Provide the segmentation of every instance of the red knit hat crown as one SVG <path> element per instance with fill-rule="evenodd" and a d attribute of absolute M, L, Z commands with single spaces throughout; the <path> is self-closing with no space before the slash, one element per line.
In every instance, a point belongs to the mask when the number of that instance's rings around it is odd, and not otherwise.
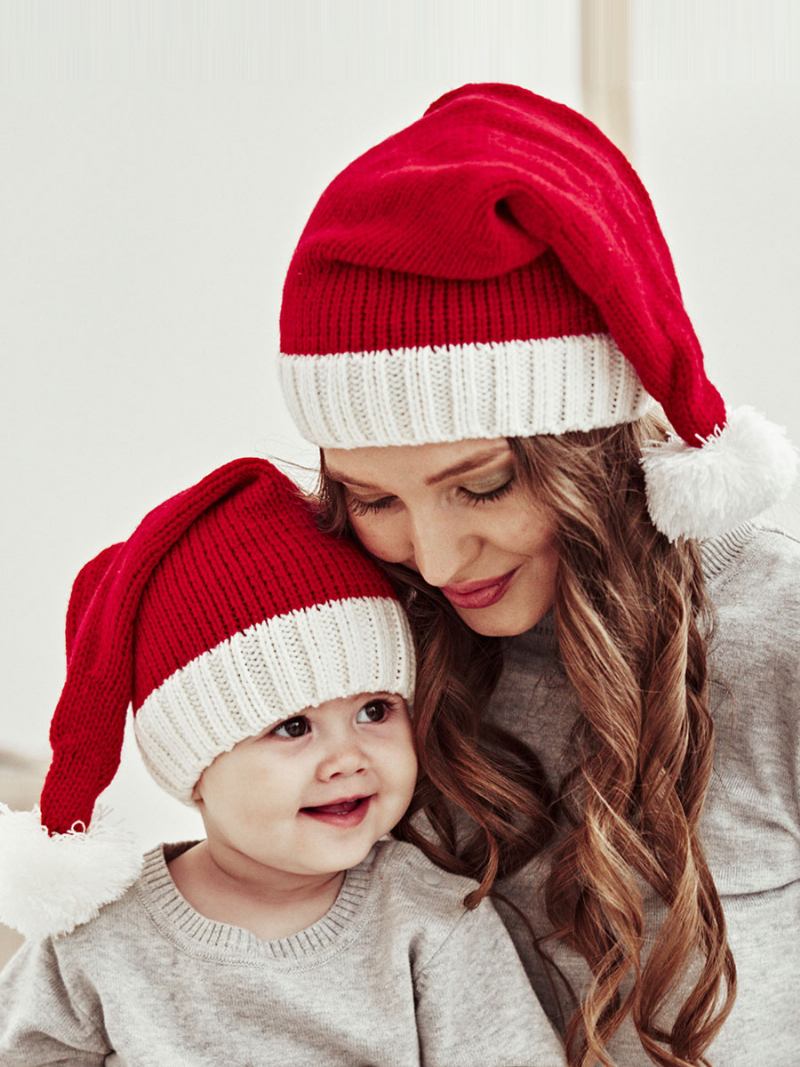
<path fill-rule="evenodd" d="M 92 916 L 99 905 L 117 897 L 137 875 L 139 852 L 94 809 L 99 794 L 110 783 L 119 765 L 127 708 L 133 706 L 136 737 L 146 765 L 159 784 L 187 803 L 203 770 L 221 753 L 305 708 L 364 692 L 393 692 L 412 699 L 415 655 L 407 618 L 388 579 L 352 542 L 322 532 L 296 486 L 265 459 L 240 459 L 227 464 L 151 511 L 126 542 L 109 547 L 87 564 L 75 580 L 67 616 L 67 678 L 51 724 L 52 761 L 42 793 L 40 812 L 14 814 L 0 804 L 0 919 L 30 935 L 66 930 Z M 69 885 L 66 897 L 51 881 Z"/>
<path fill-rule="evenodd" d="M 679 436 L 669 447 L 650 449 L 644 458 L 652 520 L 671 538 L 718 533 L 767 506 L 791 484 L 796 455 L 777 429 L 748 409 L 728 418 L 721 397 L 706 376 L 700 346 L 685 310 L 672 261 L 646 190 L 622 153 L 586 117 L 514 85 L 465 85 L 441 97 L 413 124 L 356 158 L 325 190 L 302 233 L 286 277 L 281 315 L 281 378 L 288 404 L 303 435 L 323 447 L 398 445 L 586 430 L 636 420 L 657 400 Z"/>

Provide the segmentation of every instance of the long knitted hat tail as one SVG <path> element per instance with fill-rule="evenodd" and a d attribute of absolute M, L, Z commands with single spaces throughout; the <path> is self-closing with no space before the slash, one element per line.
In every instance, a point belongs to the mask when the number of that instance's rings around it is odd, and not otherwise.
<path fill-rule="evenodd" d="M 678 434 L 670 449 L 649 451 L 645 465 L 651 518 L 669 537 L 716 534 L 759 511 L 789 488 L 797 456 L 778 428 L 744 411 L 734 423 L 704 369 L 702 350 L 684 305 L 670 253 L 646 190 L 626 158 L 593 123 L 569 108 L 513 85 L 477 84 L 459 87 L 434 102 L 420 119 L 361 155 L 332 181 L 313 210 L 289 265 L 282 302 L 280 371 L 287 402 L 302 433 L 321 447 L 346 448 L 563 433 L 635 421 L 657 400 Z"/>
<path fill-rule="evenodd" d="M 352 543 L 318 531 L 311 509 L 284 475 L 263 459 L 232 461 L 151 511 L 128 540 L 105 550 L 82 569 L 74 584 L 67 616 L 67 677 L 51 723 L 52 759 L 37 813 L 0 812 L 0 919 L 30 936 L 69 930 L 122 893 L 138 874 L 140 859 L 134 843 L 95 803 L 118 769 L 128 706 L 133 705 L 137 740 L 148 768 L 161 786 L 187 803 L 199 775 L 223 751 L 303 708 L 361 692 L 396 692 L 410 700 L 413 692 L 414 648 L 405 615 L 387 578 Z"/>
<path fill-rule="evenodd" d="M 101 561 L 106 565 L 79 623 L 69 655 L 65 685 L 51 721 L 50 738 L 53 755 L 41 798 L 42 821 L 51 833 L 66 833 L 77 823 L 89 827 L 95 800 L 111 781 L 119 765 L 127 709 L 133 697 L 134 667 L 133 659 L 134 625 L 144 590 L 154 570 L 197 519 L 230 492 L 241 489 L 263 474 L 263 464 L 258 461 L 226 465 L 205 478 L 193 491 L 177 494 L 149 513 L 128 541 L 93 562 L 79 575 L 76 595 L 82 600 L 87 596 L 83 586 L 93 580 Z M 75 615 L 74 603 L 69 612 Z"/>

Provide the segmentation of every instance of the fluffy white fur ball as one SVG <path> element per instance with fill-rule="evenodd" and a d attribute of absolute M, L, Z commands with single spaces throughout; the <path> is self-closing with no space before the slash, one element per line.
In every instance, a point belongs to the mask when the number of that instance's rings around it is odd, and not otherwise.
<path fill-rule="evenodd" d="M 692 448 L 676 435 L 665 442 L 654 443 L 645 449 L 642 460 L 645 474 L 649 514 L 655 526 L 673 542 L 682 537 L 701 539 L 719 535 L 754 517 L 784 497 L 792 485 L 797 469 L 797 453 L 784 431 L 748 405 L 729 412 L 725 429 L 705 440 L 702 447 Z"/>
<path fill-rule="evenodd" d="M 41 824 L 38 807 L 28 812 L 15 812 L 0 802 L 0 921 L 33 939 L 68 932 L 96 915 L 102 906 L 118 898 L 137 879 L 142 863 L 141 852 L 131 835 L 118 827 L 102 808 L 96 809 L 89 830 L 50 835 Z"/>

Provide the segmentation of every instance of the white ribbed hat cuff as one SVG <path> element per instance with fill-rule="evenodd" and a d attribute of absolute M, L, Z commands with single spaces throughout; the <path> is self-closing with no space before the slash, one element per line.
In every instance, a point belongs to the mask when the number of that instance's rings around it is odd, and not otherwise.
<path fill-rule="evenodd" d="M 219 754 L 285 718 L 326 701 L 365 692 L 397 693 L 412 702 L 415 671 L 413 642 L 405 612 L 394 599 L 362 597 L 335 601 L 292 612 L 254 625 L 219 644 L 170 676 L 148 696 L 135 715 L 135 734 L 147 768 L 159 785 L 182 801 L 190 803 L 193 789 L 201 774 Z"/>
<path fill-rule="evenodd" d="M 300 432 L 319 447 L 340 448 L 434 443 L 469 439 L 560 434 L 574 430 L 586 430 L 634 421 L 653 405 L 630 362 L 624 357 L 611 337 L 606 333 L 552 338 L 321 355 L 279 355 L 279 367 L 284 396 Z"/>

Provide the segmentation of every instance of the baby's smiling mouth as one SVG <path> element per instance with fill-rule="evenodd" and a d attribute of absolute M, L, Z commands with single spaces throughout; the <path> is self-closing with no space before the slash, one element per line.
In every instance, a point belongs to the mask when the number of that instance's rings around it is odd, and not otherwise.
<path fill-rule="evenodd" d="M 340 798 L 329 804 L 301 808 L 299 813 L 303 818 L 311 820 L 315 823 L 342 830 L 353 829 L 361 825 L 366 818 L 376 794 Z"/>
<path fill-rule="evenodd" d="M 301 812 L 312 814 L 347 815 L 363 806 L 371 799 L 371 796 L 355 796 L 357 797 L 344 798 L 325 805 L 302 807 Z"/>

